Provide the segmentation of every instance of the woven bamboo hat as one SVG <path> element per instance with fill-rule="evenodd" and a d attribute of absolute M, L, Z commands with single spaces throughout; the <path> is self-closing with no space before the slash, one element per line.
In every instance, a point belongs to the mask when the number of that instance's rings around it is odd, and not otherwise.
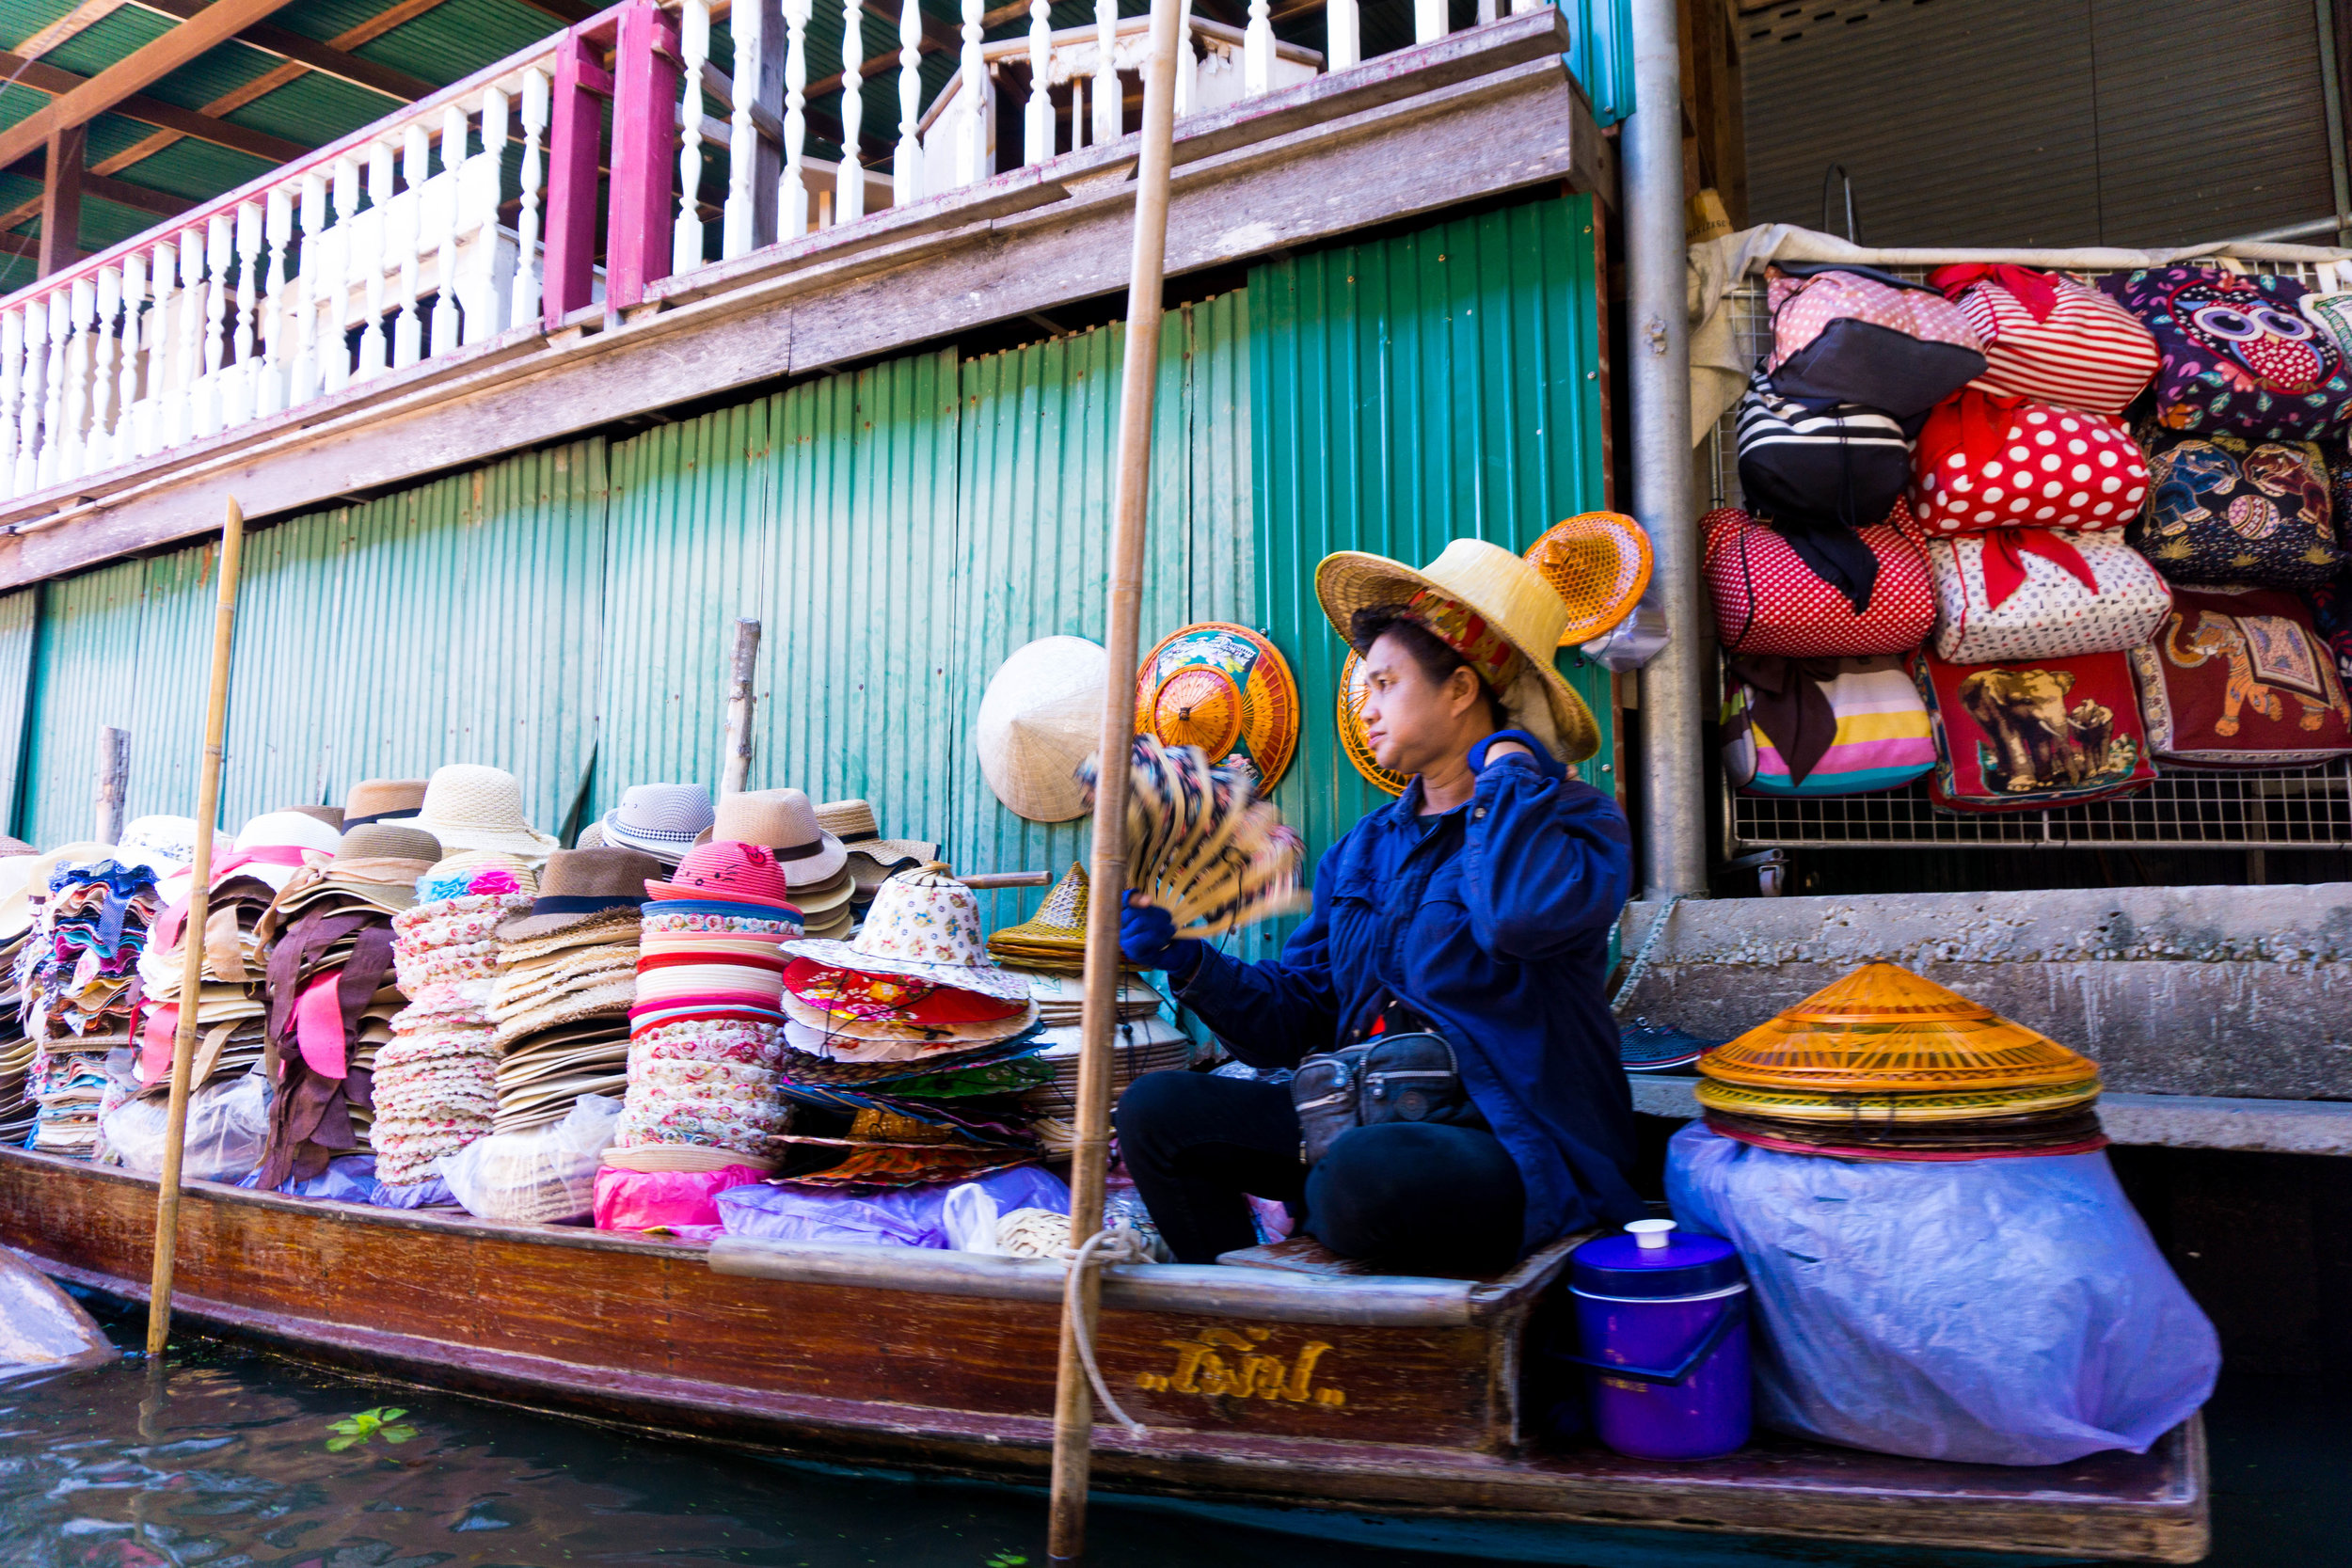
<path fill-rule="evenodd" d="M 1108 697 L 1107 655 L 1101 646 L 1078 637 L 1057 636 L 1032 641 L 1011 654 L 993 675 L 984 693 L 977 723 L 976 743 L 987 783 L 1002 803 L 1024 818 L 1042 822 L 1071 821 L 1086 814 L 1089 801 L 1074 774 L 1078 765 L 1098 749 L 1104 706 Z"/>
<path fill-rule="evenodd" d="M 1856 1126 L 1869 1126 L 1929 1121 L 1978 1121 L 2068 1110 L 2095 1101 L 2101 1090 L 2096 1075 L 2077 1082 L 2001 1089 L 1970 1089 L 1948 1092 L 1841 1094 L 1812 1090 L 1770 1090 L 1702 1078 L 1693 1092 L 1703 1108 L 1754 1118 Z"/>
<path fill-rule="evenodd" d="M 1479 539 L 1455 539 L 1427 567 L 1418 570 L 1380 556 L 1345 550 L 1326 557 L 1316 568 L 1315 590 L 1327 618 L 1345 640 L 1357 610 L 1406 605 L 1417 594 L 1429 593 L 1470 612 L 1522 657 L 1523 669 L 1507 690 L 1497 690 L 1512 720 L 1546 740 L 1564 762 L 1577 762 L 1595 754 L 1598 747 L 1598 731 L 1588 706 L 1553 666 L 1556 651 L 1570 624 L 1570 609 L 1537 569 L 1509 551 Z"/>
<path fill-rule="evenodd" d="M 1082 865 L 1074 863 L 1046 895 L 1037 912 L 1027 921 L 997 930 L 988 938 L 988 948 L 999 960 L 1024 966 L 1049 966 L 1059 970 L 1083 962 L 1090 879 Z"/>
<path fill-rule="evenodd" d="M 1166 746 L 1199 746 L 1215 766 L 1242 768 L 1253 777 L 1262 794 L 1279 782 L 1294 756 L 1299 731 L 1299 703 L 1295 680 L 1279 652 L 1263 637 L 1245 626 L 1208 621 L 1184 627 L 1160 641 L 1140 663 L 1137 675 L 1136 732 L 1152 734 Z"/>
<path fill-rule="evenodd" d="M 457 764 L 437 768 L 429 783 L 421 813 L 409 824 L 435 836 L 447 851 L 498 850 L 540 863 L 559 846 L 559 840 L 532 829 L 524 818 L 519 783 L 513 774 L 495 768 Z"/>
<path fill-rule="evenodd" d="M 1631 517 L 1611 512 L 1597 512 L 1572 516 L 1544 532 L 1524 556 L 1570 609 L 1569 623 L 1563 632 L 1560 646 L 1577 646 L 1608 633 L 1634 609 L 1651 580 L 1654 554 L 1646 531 Z"/>
<path fill-rule="evenodd" d="M 1700 1071 L 1708 1079 L 1766 1089 L 1867 1093 L 1991 1091 L 2095 1081 L 2097 1069 L 2087 1057 L 1895 964 L 1873 962 L 1700 1058 Z"/>

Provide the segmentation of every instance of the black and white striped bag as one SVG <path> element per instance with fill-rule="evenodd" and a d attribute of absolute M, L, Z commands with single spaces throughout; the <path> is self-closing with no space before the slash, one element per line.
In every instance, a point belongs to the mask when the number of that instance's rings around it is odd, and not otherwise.
<path fill-rule="evenodd" d="M 1803 403 L 1779 395 L 1759 368 L 1736 411 L 1738 472 L 1749 513 L 1759 517 L 1795 526 L 1835 524 L 1851 530 L 1884 522 L 1909 482 L 1912 441 L 1901 422 L 1890 415 L 1856 404 Z"/>

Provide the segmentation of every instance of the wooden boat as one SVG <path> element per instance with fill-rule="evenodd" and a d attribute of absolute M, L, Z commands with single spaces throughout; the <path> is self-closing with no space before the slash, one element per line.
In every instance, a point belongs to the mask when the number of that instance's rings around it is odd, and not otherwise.
<path fill-rule="evenodd" d="M 1097 1485 L 1210 1506 L 1280 1505 L 1446 1520 L 1516 1534 L 1515 1557 L 1551 1541 L 1569 1561 L 1631 1560 L 1579 1545 L 1656 1526 L 1661 1562 L 1729 1561 L 1708 1546 L 1818 1561 L 1821 1542 L 1909 1546 L 1939 1565 L 1988 1551 L 2042 1560 L 2197 1560 L 2208 1543 L 2202 1432 L 2192 1420 L 2143 1456 L 2109 1452 L 2059 1467 L 2022 1469 L 1910 1461 L 1768 1437 L 1723 1461 L 1664 1466 L 1539 1441 L 1522 1387 L 1522 1344 L 1566 1258 L 1562 1243 L 1495 1281 L 1326 1276 L 1246 1268 L 1119 1268 L 1107 1273 L 1099 1352 L 1105 1378 L 1150 1434 L 1097 1430 Z M 1023 1481 L 1041 1477 L 1048 1456 L 1061 1271 L 1048 1262 L 882 1247 L 797 1248 L 728 1238 L 711 1247 L 305 1200 L 192 1181 L 183 1201 L 176 1315 L 369 1373 L 642 1428 L 825 1459 Z M 153 1180 L 24 1151 L 0 1148 L 0 1238 L 56 1277 L 135 1300 L 145 1295 L 156 1191 Z"/>

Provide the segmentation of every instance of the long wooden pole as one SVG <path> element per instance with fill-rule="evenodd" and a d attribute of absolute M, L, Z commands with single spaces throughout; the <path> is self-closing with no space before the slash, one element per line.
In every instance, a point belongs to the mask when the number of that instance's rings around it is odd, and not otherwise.
<path fill-rule="evenodd" d="M 242 510 L 232 498 L 228 503 L 218 571 L 218 588 L 204 747 L 199 772 L 195 854 L 183 941 L 184 956 L 172 1063 L 166 1143 L 159 1189 L 147 1340 L 148 1356 L 161 1358 L 167 1343 L 187 1109 L 203 966 L 203 948 L 218 799 L 244 527 Z"/>
<path fill-rule="evenodd" d="M 1086 942 L 1085 986 L 1070 1243 L 1075 1249 L 1102 1228 L 1110 1123 L 1111 1040 L 1120 979 L 1120 925 L 1127 875 L 1126 816 L 1147 521 L 1171 159 L 1179 0 L 1152 0 L 1122 374 L 1108 605 L 1107 690 L 1099 745 L 1100 765 L 1092 823 L 1091 887 Z M 1079 1335 L 1090 1337 L 1100 1310 L 1100 1273 L 1083 1270 L 1060 1328 L 1048 1555 L 1055 1563 L 1078 1561 L 1084 1553 L 1092 1416 L 1091 1392 L 1079 1350 Z"/>
<path fill-rule="evenodd" d="M 744 791 L 754 747 L 756 658 L 762 629 L 761 622 L 751 619 L 737 620 L 731 664 L 730 692 L 726 717 L 725 748 L 719 793 L 723 796 Z"/>

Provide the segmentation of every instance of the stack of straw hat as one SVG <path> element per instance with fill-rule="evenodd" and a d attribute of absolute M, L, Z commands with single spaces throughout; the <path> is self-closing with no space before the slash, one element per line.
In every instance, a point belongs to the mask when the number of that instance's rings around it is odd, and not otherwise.
<path fill-rule="evenodd" d="M 523 858 L 499 850 L 471 850 L 451 855 L 432 867 L 417 883 L 415 904 L 393 918 L 393 948 L 398 986 L 409 1004 L 391 1021 L 392 1038 L 375 1053 L 374 1118 L 371 1132 L 379 1181 L 389 1186 L 414 1186 L 433 1177 L 437 1162 L 491 1132 L 496 1109 L 496 1052 L 486 1010 L 496 974 L 497 929 L 528 909 L 536 892 L 535 873 Z"/>
<path fill-rule="evenodd" d="M 499 1055 L 497 1132 L 528 1132 L 564 1119 L 582 1094 L 622 1095 L 627 1084 L 629 1009 L 635 1001 L 644 884 L 667 869 L 656 857 L 633 849 L 608 847 L 555 852 L 541 876 L 537 896 L 529 912 L 500 928 L 498 973 L 488 1010 Z"/>
<path fill-rule="evenodd" d="M 255 932 L 268 950 L 268 1038 L 280 1068 L 270 1138 L 260 1165 L 262 1187 L 318 1177 L 336 1152 L 370 1149 L 374 1056 L 405 1003 L 393 976 L 393 919 L 416 901 L 416 883 L 442 858 L 436 839 L 395 819 L 347 828 L 331 861 L 297 870 L 264 913 Z"/>
<path fill-rule="evenodd" d="M 157 907 L 154 873 L 144 864 L 123 867 L 107 846 L 97 860 L 45 857 L 29 868 L 40 900 L 16 970 L 22 1001 L 22 1023 L 35 1049 L 26 1064 L 26 1092 L 37 1104 L 33 1147 L 43 1151 L 87 1157 L 99 1142 L 99 1117 L 107 1090 L 103 1064 L 107 1052 L 129 1043 L 134 1026 L 134 974 Z"/>
<path fill-rule="evenodd" d="M 29 1071 L 37 1042 L 24 1032 L 21 1016 L 22 994 L 16 974 L 18 959 L 29 938 L 29 924 L 13 929 L 0 924 L 0 1144 L 22 1146 L 33 1129 L 34 1106 L 26 1092 Z M 25 853 L 0 853 L 0 902 L 16 895 L 29 877 L 36 855 Z"/>
<path fill-rule="evenodd" d="M 789 891 L 788 898 L 801 916 L 805 933 L 821 940 L 848 937 L 856 918 L 852 905 L 859 889 L 849 865 L 850 856 L 841 839 L 821 825 L 817 809 L 803 791 L 787 788 L 731 794 L 721 800 L 708 836 L 711 842 L 730 841 L 765 847 L 773 853 Z"/>
<path fill-rule="evenodd" d="M 1701 1057 L 1697 1096 L 1710 1129 L 1742 1142 L 1789 1152 L 1868 1160 L 1931 1162 L 2084 1152 L 2105 1146 L 2094 1106 L 2100 1086 L 2096 1065 L 2068 1048 L 1900 967 L 1874 962 Z"/>
<path fill-rule="evenodd" d="M 602 1157 L 607 1169 L 642 1172 L 712 1170 L 737 1165 L 773 1168 L 771 1138 L 785 1128 L 780 1085 L 782 943 L 803 930 L 782 865 L 767 847 L 729 840 L 697 846 L 685 855 L 668 880 L 645 884 L 635 1002 L 630 1008 L 627 1093 L 614 1141 Z"/>
<path fill-rule="evenodd" d="M 625 789 L 617 804 L 594 825 L 594 844 L 584 832 L 580 847 L 628 849 L 650 856 L 665 867 L 676 865 L 689 849 L 708 837 L 715 815 L 708 792 L 701 785 L 660 783 L 634 785 Z"/>
<path fill-rule="evenodd" d="M 847 850 L 848 867 L 855 887 L 851 904 L 861 917 L 883 881 L 898 871 L 914 868 L 939 858 L 939 846 L 933 842 L 882 837 L 876 815 L 867 800 L 853 798 L 818 805 L 815 809 L 818 827 L 839 841 Z"/>

